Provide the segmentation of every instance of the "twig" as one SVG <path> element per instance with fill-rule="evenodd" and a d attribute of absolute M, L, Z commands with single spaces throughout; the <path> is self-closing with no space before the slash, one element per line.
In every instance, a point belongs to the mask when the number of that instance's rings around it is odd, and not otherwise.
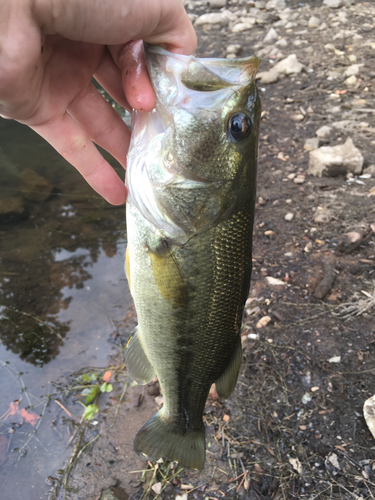
<path fill-rule="evenodd" d="M 57 399 L 53 400 L 68 414 L 68 416 L 73 418 L 72 414 L 61 404 L 63 403 L 60 403 Z M 78 417 L 73 417 L 76 418 Z"/>

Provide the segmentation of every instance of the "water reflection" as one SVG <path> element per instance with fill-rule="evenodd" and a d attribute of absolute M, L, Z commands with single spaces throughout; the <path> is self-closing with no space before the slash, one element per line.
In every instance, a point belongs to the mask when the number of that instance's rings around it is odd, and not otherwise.
<path fill-rule="evenodd" d="M 130 331 L 124 319 L 129 314 L 130 298 L 123 271 L 125 226 L 124 207 L 113 207 L 96 195 L 76 171 L 47 144 L 30 130 L 14 122 L 0 119 L 0 382 L 0 471 L 0 497 L 33 500 L 46 498 L 47 487 L 45 480 L 63 466 L 71 453 L 65 412 L 53 401 L 46 407 L 48 395 L 55 391 L 56 381 L 64 383 L 72 374 L 88 366 L 104 367 L 121 351 L 112 340 L 118 335 L 129 335 Z M 15 400 L 20 400 L 20 410 L 39 415 L 37 434 L 31 423 L 14 424 L 7 416 L 12 416 L 11 407 Z M 122 167 L 114 165 L 120 174 L 124 176 Z M 82 411 L 81 407 L 74 411 L 79 416 Z"/>
<path fill-rule="evenodd" d="M 101 247 L 109 258 L 117 254 L 117 241 L 124 231 L 124 209 L 110 206 L 88 188 L 77 173 L 44 144 L 43 164 L 37 163 L 35 157 L 25 159 L 25 150 L 29 148 L 30 132 L 22 129 L 18 124 L 1 120 L 0 125 L 0 251 L 0 303 L 3 307 L 0 319 L 0 339 L 6 348 L 19 355 L 21 359 L 40 366 L 56 357 L 69 329 L 69 322 L 61 322 L 58 318 L 59 311 L 68 308 L 71 297 L 63 296 L 61 288 L 76 289 L 84 288 L 84 282 L 91 278 L 90 267 L 97 262 Z M 6 142 L 6 135 L 23 134 L 23 145 L 14 152 L 14 144 Z M 35 141 L 34 149 L 39 149 L 41 141 Z M 60 169 L 52 168 L 58 159 Z M 79 193 L 73 183 L 78 180 Z M 65 179 L 60 168 L 66 168 Z M 46 167 L 49 158 L 52 164 Z M 36 150 L 37 161 L 41 162 Z"/>

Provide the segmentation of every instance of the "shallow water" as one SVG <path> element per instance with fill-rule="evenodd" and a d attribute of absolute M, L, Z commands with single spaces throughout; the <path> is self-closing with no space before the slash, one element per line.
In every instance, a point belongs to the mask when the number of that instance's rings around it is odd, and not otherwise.
<path fill-rule="evenodd" d="M 54 392 L 54 383 L 87 366 L 106 367 L 110 358 L 118 349 L 112 341 L 117 322 L 121 322 L 128 312 L 130 305 L 130 296 L 123 270 L 125 243 L 125 222 L 124 207 L 112 207 L 94 193 L 77 172 L 46 143 L 30 130 L 12 121 L 0 120 L 0 488 L 2 500 L 12 499 L 33 500 L 45 498 L 49 487 L 45 482 L 47 476 L 56 476 L 56 470 L 63 467 L 72 451 L 68 448 L 69 434 L 55 423 L 62 410 L 53 400 L 46 408 L 46 395 Z M 31 415 L 44 416 L 28 424 L 20 414 L 11 415 L 9 411 L 11 403 L 20 399 L 19 410 L 24 409 Z M 2 215 L 2 207 L 12 204 L 16 207 L 14 213 Z M 116 170 L 124 177 L 123 169 L 117 165 Z"/>

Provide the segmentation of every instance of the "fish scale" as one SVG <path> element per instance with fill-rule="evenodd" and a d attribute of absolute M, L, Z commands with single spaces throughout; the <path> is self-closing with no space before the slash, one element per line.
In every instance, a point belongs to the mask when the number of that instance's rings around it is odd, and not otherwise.
<path fill-rule="evenodd" d="M 157 375 L 164 398 L 164 406 L 139 431 L 134 442 L 136 452 L 148 459 L 167 458 L 191 469 L 202 469 L 205 459 L 205 440 L 203 414 L 208 393 L 213 382 L 221 399 L 228 398 L 235 386 L 241 360 L 241 319 L 250 284 L 252 232 L 254 208 L 260 104 L 254 78 L 259 61 L 255 58 L 236 60 L 199 59 L 169 53 L 163 49 L 147 46 L 146 59 L 156 96 L 156 109 L 153 113 L 133 114 L 133 136 L 128 159 L 127 184 L 129 191 L 127 206 L 127 222 L 128 244 L 126 269 L 138 317 L 138 325 L 125 353 L 125 360 L 130 374 L 140 383 L 147 383 Z"/>

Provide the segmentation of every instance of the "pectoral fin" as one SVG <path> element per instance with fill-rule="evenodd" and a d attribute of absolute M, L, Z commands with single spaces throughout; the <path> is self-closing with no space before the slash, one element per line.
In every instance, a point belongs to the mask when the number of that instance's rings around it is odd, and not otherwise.
<path fill-rule="evenodd" d="M 241 340 L 239 336 L 232 357 L 228 365 L 225 370 L 222 374 L 215 382 L 217 392 L 219 396 L 220 400 L 224 400 L 228 398 L 233 391 L 236 384 L 237 378 L 241 363 L 242 357 L 242 351 Z"/>
<path fill-rule="evenodd" d="M 172 251 L 167 242 L 163 241 L 155 251 L 149 250 L 150 257 L 155 280 L 159 291 L 162 296 L 168 303 L 174 307 L 182 307 L 186 302 L 186 290 L 178 263 Z"/>
<path fill-rule="evenodd" d="M 130 340 L 125 352 L 125 364 L 132 378 L 142 385 L 149 383 L 154 379 L 156 374 L 145 352 L 141 342 L 139 327 L 136 327 Z"/>

